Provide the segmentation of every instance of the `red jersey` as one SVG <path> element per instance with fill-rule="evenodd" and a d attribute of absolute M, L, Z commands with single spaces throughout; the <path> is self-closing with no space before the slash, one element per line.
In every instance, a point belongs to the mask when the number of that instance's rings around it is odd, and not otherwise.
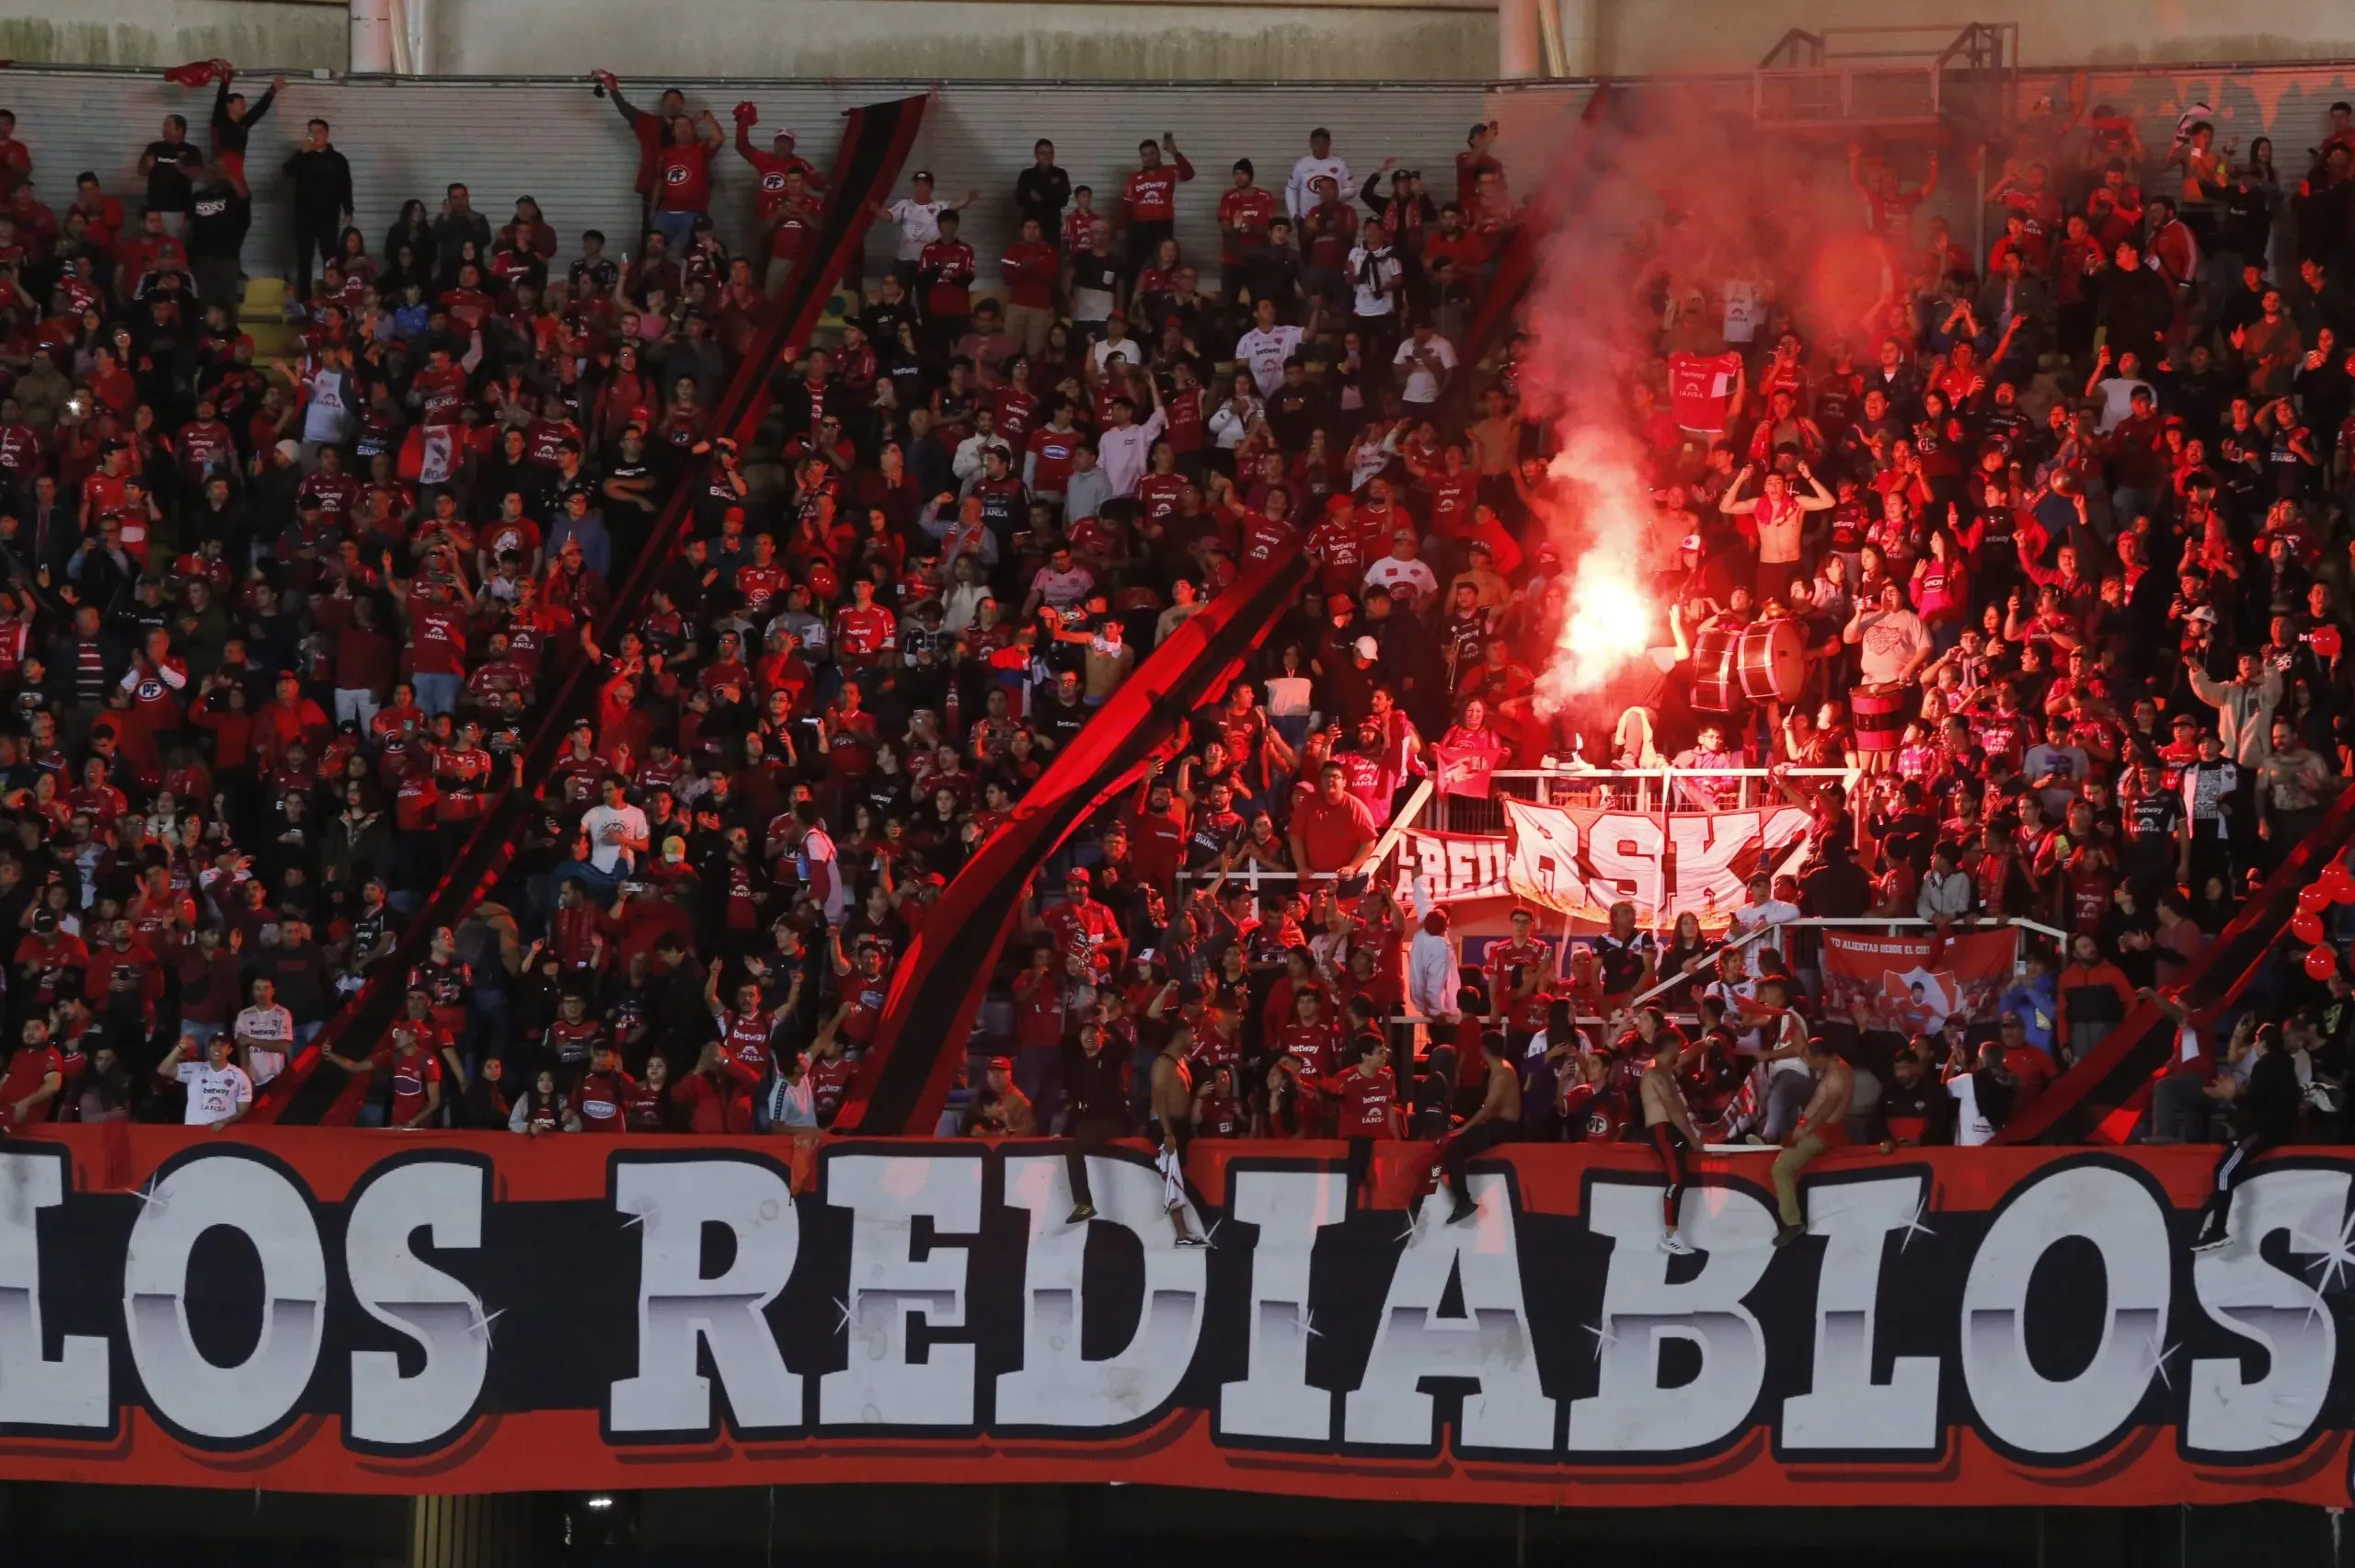
<path fill-rule="evenodd" d="M 1175 220 L 1175 193 L 1178 184 L 1192 179 L 1194 171 L 1190 164 L 1181 154 L 1173 163 L 1135 170 L 1124 185 L 1122 200 L 1129 220 L 1133 223 L 1169 223 Z"/>
<path fill-rule="evenodd" d="M 710 163 L 716 149 L 698 141 L 685 144 L 667 143 L 655 155 L 656 208 L 662 211 L 697 212 L 706 212 L 710 203 Z"/>
<path fill-rule="evenodd" d="M 1395 1135 L 1393 1121 L 1396 1106 L 1396 1093 L 1391 1074 L 1385 1070 L 1369 1075 L 1354 1070 L 1344 1074 L 1339 1083 L 1340 1096 L 1335 1131 L 1341 1138 L 1384 1138 Z"/>
<path fill-rule="evenodd" d="M 1723 434 L 1727 429 L 1733 385 L 1742 365 L 1740 356 L 1730 351 L 1712 356 L 1682 353 L 1670 356 L 1670 405 L 1674 419 L 1681 429 L 1709 434 Z"/>

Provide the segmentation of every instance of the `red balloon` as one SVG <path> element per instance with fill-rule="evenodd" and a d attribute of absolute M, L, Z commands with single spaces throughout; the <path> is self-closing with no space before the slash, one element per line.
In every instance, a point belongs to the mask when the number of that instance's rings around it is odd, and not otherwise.
<path fill-rule="evenodd" d="M 2297 896 L 2296 904 L 2299 910 L 2317 914 L 2334 901 L 2332 890 L 2318 880 L 2302 888 Z"/>
<path fill-rule="evenodd" d="M 2334 903 L 2340 904 L 2355 903 L 2355 874 L 2350 874 L 2345 866 L 2335 864 L 2319 877 L 2319 883 L 2330 896 Z"/>
<path fill-rule="evenodd" d="M 2324 927 L 2317 914 L 2301 910 L 2291 921 L 2291 930 L 2299 942 L 2311 945 L 2320 943 L 2324 935 Z"/>
<path fill-rule="evenodd" d="M 2322 944 L 2309 948 L 2304 959 L 2304 969 L 2309 978 L 2318 981 L 2326 980 L 2339 970 L 2339 956 L 2335 949 Z"/>
<path fill-rule="evenodd" d="M 2336 658 L 2342 649 L 2342 634 L 2337 626 L 2324 625 L 2315 629 L 2310 635 L 2310 642 L 2316 654 L 2325 658 Z"/>

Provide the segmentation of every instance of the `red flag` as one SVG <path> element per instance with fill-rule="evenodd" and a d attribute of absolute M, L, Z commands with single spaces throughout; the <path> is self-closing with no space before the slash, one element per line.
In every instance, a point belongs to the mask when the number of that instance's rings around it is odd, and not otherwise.
<path fill-rule="evenodd" d="M 404 438 L 396 468 L 401 478 L 432 485 L 448 482 L 457 466 L 454 427 L 445 425 L 414 426 Z"/>
<path fill-rule="evenodd" d="M 1431 749 L 1435 762 L 1435 785 L 1441 793 L 1486 799 L 1491 795 L 1499 753 L 1490 750 L 1434 745 Z"/>
<path fill-rule="evenodd" d="M 190 63 L 167 70 L 164 74 L 166 79 L 177 86 L 192 88 L 199 88 L 212 85 L 222 75 L 217 63 L 209 60 Z"/>

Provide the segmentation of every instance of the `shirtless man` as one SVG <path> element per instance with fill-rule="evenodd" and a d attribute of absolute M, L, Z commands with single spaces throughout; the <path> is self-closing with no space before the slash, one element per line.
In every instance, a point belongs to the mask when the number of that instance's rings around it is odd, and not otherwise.
<path fill-rule="evenodd" d="M 1641 1077 L 1639 1090 L 1647 1138 L 1660 1156 L 1669 1184 L 1664 1190 L 1662 1250 L 1674 1254 L 1690 1254 L 1695 1250 L 1679 1232 L 1679 1207 L 1688 1178 L 1688 1154 L 1704 1141 L 1694 1126 L 1678 1078 L 1683 1041 L 1674 1030 L 1660 1028 L 1649 1040 L 1650 1062 Z"/>
<path fill-rule="evenodd" d="M 1157 1162 L 1165 1179 L 1165 1196 L 1175 1235 L 1175 1244 L 1182 1249 L 1206 1246 L 1205 1239 L 1191 1232 L 1186 1218 L 1183 1180 L 1184 1150 L 1192 1134 L 1195 1102 L 1185 1061 L 1195 1047 L 1192 1028 L 1180 1022 L 1172 1031 L 1170 1038 L 1151 1066 L 1149 1138 L 1159 1146 Z"/>
<path fill-rule="evenodd" d="M 1442 1185 L 1453 1200 L 1446 1223 L 1459 1223 L 1476 1216 L 1477 1207 L 1468 1195 L 1464 1169 L 1472 1158 L 1518 1135 L 1522 1108 L 1520 1078 L 1506 1058 L 1500 1036 L 1484 1034 L 1478 1047 L 1488 1077 L 1479 1108 L 1444 1140 L 1440 1158 L 1442 1173 Z"/>
<path fill-rule="evenodd" d="M 1806 1041 L 1804 1059 L 1816 1082 L 1814 1092 L 1771 1170 L 1781 1223 L 1773 1242 L 1778 1250 L 1807 1234 L 1798 1194 L 1798 1174 L 1805 1166 L 1827 1150 L 1842 1147 L 1847 1142 L 1846 1121 L 1855 1091 L 1851 1067 L 1837 1055 L 1828 1038 L 1818 1036 Z"/>

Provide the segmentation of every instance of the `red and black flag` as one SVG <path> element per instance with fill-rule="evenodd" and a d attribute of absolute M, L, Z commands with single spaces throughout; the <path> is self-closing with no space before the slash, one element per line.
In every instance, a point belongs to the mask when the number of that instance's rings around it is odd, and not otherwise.
<path fill-rule="evenodd" d="M 837 1133 L 891 1136 L 932 1133 L 964 1059 L 966 1042 L 1008 933 L 1021 912 L 1032 876 L 1092 812 L 1136 783 L 1150 761 L 1181 732 L 1191 711 L 1217 699 L 1281 617 L 1296 602 L 1312 569 L 1295 543 L 1241 579 L 1165 640 L 1075 737 L 1002 826 L 948 886 L 898 966 L 868 1054 L 833 1127 Z"/>

